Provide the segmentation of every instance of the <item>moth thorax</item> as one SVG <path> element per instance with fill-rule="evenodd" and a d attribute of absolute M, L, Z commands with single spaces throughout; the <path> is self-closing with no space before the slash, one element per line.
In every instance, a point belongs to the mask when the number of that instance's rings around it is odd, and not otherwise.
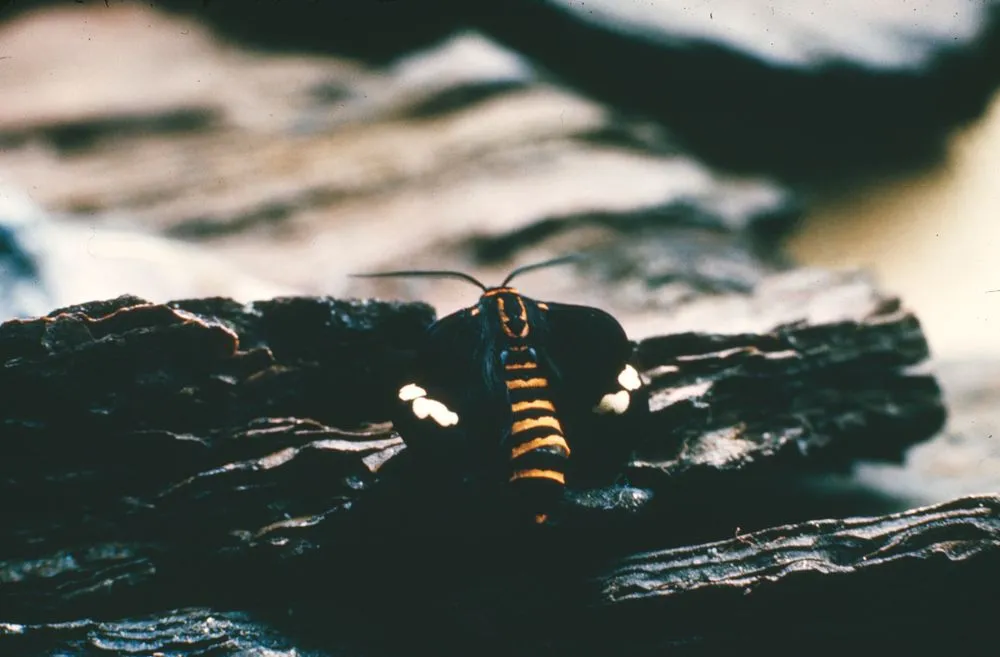
<path fill-rule="evenodd" d="M 522 340 L 529 336 L 531 328 L 529 322 L 526 301 L 517 293 L 499 292 L 494 298 L 496 305 L 497 315 L 502 333 L 509 339 Z"/>

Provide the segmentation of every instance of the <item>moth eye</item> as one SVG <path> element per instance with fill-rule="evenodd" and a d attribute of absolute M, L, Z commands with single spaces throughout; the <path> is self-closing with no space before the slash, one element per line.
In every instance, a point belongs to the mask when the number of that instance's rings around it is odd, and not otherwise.
<path fill-rule="evenodd" d="M 458 415 L 449 409 L 442 402 L 424 397 L 414 399 L 411 407 L 414 414 L 418 419 L 425 419 L 429 417 L 443 427 L 452 426 L 458 424 L 459 419 Z"/>
<path fill-rule="evenodd" d="M 538 360 L 536 351 L 533 347 L 529 347 L 527 351 L 531 358 L 536 361 Z"/>
<path fill-rule="evenodd" d="M 601 414 L 614 413 L 620 415 L 624 413 L 628 409 L 630 401 L 629 391 L 622 390 L 615 393 L 609 393 L 603 396 L 598 404 L 594 407 L 593 411 Z"/>
<path fill-rule="evenodd" d="M 502 352 L 501 350 L 499 357 L 502 365 L 506 365 L 510 355 L 508 350 L 503 350 Z"/>
<path fill-rule="evenodd" d="M 626 390 L 631 391 L 636 390 L 642 386 L 642 383 L 637 371 L 630 365 L 626 365 L 617 378 L 618 383 Z"/>
<path fill-rule="evenodd" d="M 398 393 L 398 396 L 401 401 L 411 401 L 418 398 L 426 396 L 426 391 L 419 386 L 413 383 L 410 383 L 401 387 Z"/>

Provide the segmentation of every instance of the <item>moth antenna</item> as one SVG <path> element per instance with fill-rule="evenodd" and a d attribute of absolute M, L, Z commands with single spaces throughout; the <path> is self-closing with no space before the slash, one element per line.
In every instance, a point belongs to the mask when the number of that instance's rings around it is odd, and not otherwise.
<path fill-rule="evenodd" d="M 488 288 L 482 283 L 470 275 L 458 271 L 440 270 L 407 270 L 403 271 L 396 271 L 380 272 L 361 274 L 351 274 L 350 276 L 356 278 L 383 278 L 396 277 L 400 278 L 411 277 L 446 278 L 453 278 L 463 280 L 472 284 L 478 287 L 485 292 Z"/>
<path fill-rule="evenodd" d="M 516 277 L 524 273 L 535 270 L 559 265 L 566 264 L 580 260 L 582 256 L 578 254 L 574 254 L 536 263 L 522 266 L 512 271 L 501 284 L 500 287 L 504 287 Z"/>

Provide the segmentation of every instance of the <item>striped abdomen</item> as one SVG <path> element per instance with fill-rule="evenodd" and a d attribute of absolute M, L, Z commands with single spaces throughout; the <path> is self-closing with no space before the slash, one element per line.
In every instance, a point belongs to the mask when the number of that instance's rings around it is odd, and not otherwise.
<path fill-rule="evenodd" d="M 509 450 L 510 468 L 510 481 L 515 485 L 531 482 L 536 486 L 543 483 L 550 489 L 554 484 L 561 488 L 566 482 L 566 466 L 570 451 L 555 406 L 552 401 L 548 378 L 539 366 L 533 350 L 524 346 L 512 348 L 504 353 L 503 363 L 512 419 L 509 439 L 506 445 Z"/>

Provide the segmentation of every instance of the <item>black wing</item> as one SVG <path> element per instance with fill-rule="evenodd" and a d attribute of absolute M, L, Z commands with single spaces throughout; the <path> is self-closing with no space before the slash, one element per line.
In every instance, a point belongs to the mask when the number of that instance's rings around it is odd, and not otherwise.
<path fill-rule="evenodd" d="M 581 405 L 593 406 L 604 394 L 616 390 L 616 379 L 631 358 L 633 347 L 622 327 L 613 316 L 597 308 L 549 302 L 544 302 L 548 309 L 542 311 L 545 321 L 545 351 L 551 367 L 567 394 L 580 401 Z"/>
<path fill-rule="evenodd" d="M 471 472 L 491 465 L 490 459 L 495 457 L 490 448 L 498 441 L 484 441 L 484 435 L 503 423 L 506 406 L 498 395 L 506 395 L 506 389 L 494 366 L 493 346 L 487 338 L 482 318 L 465 309 L 442 318 L 429 327 L 420 345 L 415 367 L 410 382 L 426 391 L 426 397 L 441 403 L 458 415 L 458 423 L 452 426 L 441 426 L 432 419 L 415 417 L 411 402 L 399 400 L 393 420 L 397 429 L 409 448 L 423 453 L 431 461 L 446 468 L 451 467 Z"/>
<path fill-rule="evenodd" d="M 644 391 L 629 391 L 630 403 L 625 415 L 595 412 L 595 407 L 604 395 L 623 390 L 618 378 L 631 360 L 634 349 L 621 325 L 608 313 L 592 307 L 547 303 L 548 311 L 541 310 L 545 317 L 546 337 L 544 352 L 549 368 L 558 376 L 562 408 L 569 412 L 561 417 L 573 450 L 572 475 L 574 487 L 604 486 L 613 483 L 620 474 L 640 432 L 636 429 L 649 408 Z"/>

